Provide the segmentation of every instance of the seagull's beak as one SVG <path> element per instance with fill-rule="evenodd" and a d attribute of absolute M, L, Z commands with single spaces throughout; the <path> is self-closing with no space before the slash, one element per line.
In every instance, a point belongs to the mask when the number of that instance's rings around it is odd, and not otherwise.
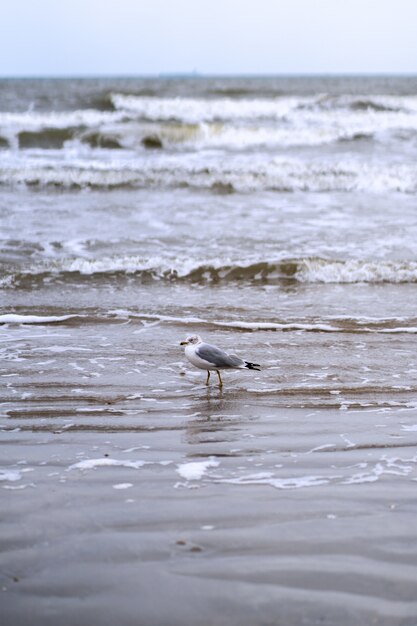
<path fill-rule="evenodd" d="M 180 342 L 181 347 L 182 346 L 185 345 L 188 345 L 188 341 L 184 341 Z"/>

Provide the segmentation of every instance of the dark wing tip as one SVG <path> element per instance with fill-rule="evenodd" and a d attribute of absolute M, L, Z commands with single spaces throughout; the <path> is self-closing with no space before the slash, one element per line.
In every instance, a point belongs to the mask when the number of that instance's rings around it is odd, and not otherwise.
<path fill-rule="evenodd" d="M 259 364 L 248 362 L 245 361 L 245 367 L 252 370 L 261 371 L 261 368 Z"/>

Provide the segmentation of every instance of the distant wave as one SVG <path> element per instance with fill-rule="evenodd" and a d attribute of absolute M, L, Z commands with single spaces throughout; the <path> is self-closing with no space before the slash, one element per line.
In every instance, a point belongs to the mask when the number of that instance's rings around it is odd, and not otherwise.
<path fill-rule="evenodd" d="M 0 148 L 58 150 L 69 147 L 74 151 L 77 147 L 75 142 L 88 145 L 93 148 L 140 150 L 152 148 L 181 149 L 198 149 L 221 148 L 236 150 L 258 147 L 280 147 L 325 145 L 334 142 L 376 138 L 382 127 L 374 123 L 369 124 L 336 126 L 318 129 L 306 124 L 298 127 L 251 124 L 234 126 L 218 122 L 192 124 L 183 122 L 147 123 L 117 123 L 110 126 L 98 124 L 88 128 L 77 126 L 29 128 L 0 129 Z M 409 134 L 415 131 L 408 129 Z"/>
<path fill-rule="evenodd" d="M 220 120 L 257 119 L 279 119 L 296 109 L 302 104 L 314 103 L 314 98 L 310 97 L 303 98 L 297 97 L 269 98 L 204 98 L 179 97 L 175 98 L 146 98 L 133 95 L 113 94 L 111 98 L 115 110 L 135 113 L 139 118 L 154 121 L 167 121 L 171 120 L 195 123 Z"/>
<path fill-rule="evenodd" d="M 134 95 L 113 93 L 110 97 L 115 110 L 122 110 L 137 114 L 140 118 L 155 121 L 171 120 L 191 122 L 196 123 L 204 121 L 248 119 L 280 119 L 292 113 L 299 113 L 303 111 L 330 112 L 340 112 L 346 115 L 346 111 L 365 113 L 403 113 L 412 114 L 417 113 L 417 96 L 391 96 L 387 95 L 373 96 L 351 96 L 347 95 L 331 96 L 327 95 L 303 96 L 288 96 L 253 98 L 243 97 L 201 98 L 183 97 L 170 98 L 146 97 Z"/>
<path fill-rule="evenodd" d="M 388 95 L 347 95 L 343 94 L 335 95 L 323 94 L 325 95 L 318 96 L 315 102 L 315 106 L 324 110 L 350 110 L 354 111 L 375 113 L 388 112 L 398 112 L 417 113 L 417 97 L 413 95 L 398 96 Z"/>
<path fill-rule="evenodd" d="M 113 276 L 134 277 L 145 282 L 162 281 L 174 282 L 179 281 L 208 284 L 235 282 L 244 282 L 256 284 L 287 282 L 316 283 L 337 283 L 341 284 L 358 283 L 417 283 L 417 261 L 406 261 L 336 260 L 320 258 L 300 258 L 242 264 L 225 264 L 220 261 L 197 262 L 189 259 L 182 261 L 159 258 L 145 259 L 133 256 L 122 256 L 91 260 L 79 258 L 47 264 L 38 265 L 6 274 L 0 283 L 3 288 L 11 288 L 38 281 L 58 279 L 75 281 L 90 278 L 101 280 Z"/>
<path fill-rule="evenodd" d="M 21 112 L 6 112 L 0 111 L 0 128 L 24 129 L 31 130 L 45 128 L 57 128 L 86 127 L 95 126 L 98 124 L 110 123 L 126 119 L 126 113 L 122 111 L 117 112 L 111 111 L 101 111 L 93 109 L 79 109 L 81 110 L 54 112 L 56 111 L 42 112 L 33 111 Z"/>
<path fill-rule="evenodd" d="M 170 150 L 208 149 L 219 148 L 236 151 L 257 148 L 271 148 L 323 146 L 338 142 L 361 141 L 376 141 L 383 144 L 394 141 L 401 142 L 415 138 L 417 131 L 417 122 L 407 126 L 396 120 L 379 121 L 375 120 L 345 120 L 345 122 L 317 125 L 305 123 L 276 125 L 251 123 L 235 125 L 218 122 L 192 124 L 183 122 L 146 123 L 126 122 L 110 125 L 99 125 L 86 128 L 82 126 L 54 127 L 47 126 L 36 129 L 0 129 L 0 149 L 29 149 L 58 150 L 69 148 L 73 154 L 85 144 L 93 148 L 139 150 L 159 148 Z"/>
<path fill-rule="evenodd" d="M 104 135 L 106 125 L 120 124 L 128 118 L 127 114 L 122 112 L 102 111 L 90 109 L 72 111 L 56 112 L 21 112 L 17 113 L 7 112 L 0 112 L 0 148 L 25 149 L 30 148 L 61 149 L 66 141 L 81 136 L 89 130 L 101 129 Z"/>
<path fill-rule="evenodd" d="M 383 139 L 384 133 L 400 131 L 405 135 L 417 132 L 417 96 L 332 96 L 326 95 L 237 98 L 229 97 L 200 98 L 184 97 L 173 98 L 114 93 L 105 96 L 109 103 L 101 103 L 98 109 L 82 109 L 70 111 L 52 111 L 0 112 L 0 149 L 54 148 L 61 149 L 67 141 L 76 139 L 93 147 L 138 149 L 151 146 L 148 138 L 156 138 L 160 147 L 182 146 L 243 148 L 253 146 L 287 146 L 318 145 L 361 137 L 377 137 Z"/>

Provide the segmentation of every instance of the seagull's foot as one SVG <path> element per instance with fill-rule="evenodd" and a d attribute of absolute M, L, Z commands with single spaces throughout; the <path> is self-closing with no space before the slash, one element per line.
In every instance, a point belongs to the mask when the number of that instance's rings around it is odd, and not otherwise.
<path fill-rule="evenodd" d="M 218 370 L 216 370 L 219 380 L 219 388 L 222 388 L 223 386 L 223 382 L 221 378 L 220 371 Z"/>

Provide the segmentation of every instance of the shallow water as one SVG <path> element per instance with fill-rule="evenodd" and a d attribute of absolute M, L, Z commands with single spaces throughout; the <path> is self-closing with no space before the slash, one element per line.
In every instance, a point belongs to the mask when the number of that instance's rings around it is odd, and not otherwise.
<path fill-rule="evenodd" d="M 2 389 L 0 394 L 1 614 L 9 624 L 71 624 L 99 620 L 104 624 L 355 624 L 415 625 L 417 612 L 415 531 L 417 464 L 417 318 L 415 300 L 417 275 L 415 195 L 416 84 L 414 79 L 232 79 L 105 81 L 1 81 L 0 88 L 1 278 L 0 339 Z M 178 342 L 193 332 L 262 366 L 262 371 L 225 372 L 223 391 L 187 363 Z M 144 139 L 151 136 L 162 144 L 151 149 Z"/>

